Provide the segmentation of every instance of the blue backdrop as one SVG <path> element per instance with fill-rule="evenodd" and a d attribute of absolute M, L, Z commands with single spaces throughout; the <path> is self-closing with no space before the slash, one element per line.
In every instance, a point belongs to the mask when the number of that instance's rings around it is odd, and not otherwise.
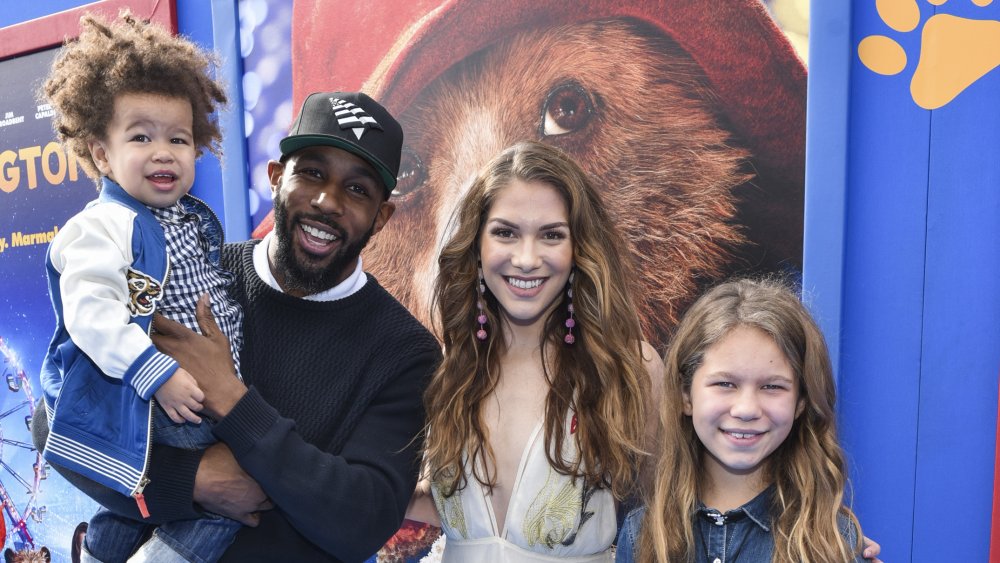
<path fill-rule="evenodd" d="M 997 407 L 997 375 L 1000 368 L 1000 161 L 995 154 L 1000 146 L 1000 75 L 995 70 L 963 87 L 951 79 L 953 69 L 976 66 L 983 57 L 1000 63 L 1000 5 L 977 6 L 969 2 L 886 1 L 880 14 L 874 0 L 849 3 L 812 2 L 804 284 L 814 294 L 814 308 L 834 349 L 840 384 L 840 422 L 844 444 L 851 457 L 856 509 L 866 534 L 882 542 L 886 561 L 988 561 Z M 859 44 L 873 34 L 887 38 L 875 55 L 892 60 L 892 43 L 906 56 L 903 68 L 894 74 L 879 74 L 861 59 Z M 927 87 L 959 92 L 949 103 L 932 110 L 917 105 Z M 927 76 L 912 80 L 920 58 L 942 60 Z M 939 24 L 959 26 L 954 33 Z"/>

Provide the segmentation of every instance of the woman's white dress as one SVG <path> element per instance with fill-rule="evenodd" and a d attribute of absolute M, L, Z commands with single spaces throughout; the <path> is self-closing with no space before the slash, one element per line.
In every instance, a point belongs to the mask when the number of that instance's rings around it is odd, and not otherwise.
<path fill-rule="evenodd" d="M 565 561 L 584 563 L 614 561 L 611 546 L 616 537 L 617 527 L 615 502 L 610 490 L 603 488 L 585 488 L 581 479 L 575 482 L 569 477 L 558 473 L 549 465 L 544 449 L 543 426 L 538 422 L 522 453 L 504 523 L 497 522 L 487 487 L 479 484 L 466 466 L 467 485 L 450 497 L 444 497 L 436 483 L 432 485 L 432 492 L 446 538 L 443 562 L 476 562 L 519 563 Z M 577 452 L 567 422 L 567 436 L 563 451 Z"/>

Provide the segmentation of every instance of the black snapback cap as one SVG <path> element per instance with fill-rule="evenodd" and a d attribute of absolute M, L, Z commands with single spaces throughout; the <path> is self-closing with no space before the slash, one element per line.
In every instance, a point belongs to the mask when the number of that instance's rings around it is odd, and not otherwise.
<path fill-rule="evenodd" d="M 304 101 L 300 111 L 288 134 L 279 144 L 282 155 L 286 156 L 308 146 L 332 146 L 353 153 L 369 162 L 378 172 L 385 183 L 387 200 L 396 185 L 400 162 L 403 139 L 402 127 L 384 107 L 364 93 L 345 92 L 311 93 Z"/>

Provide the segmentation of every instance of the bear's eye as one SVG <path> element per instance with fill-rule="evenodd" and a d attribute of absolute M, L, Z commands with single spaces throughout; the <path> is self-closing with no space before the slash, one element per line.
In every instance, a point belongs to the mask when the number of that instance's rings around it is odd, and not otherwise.
<path fill-rule="evenodd" d="M 392 193 L 393 198 L 404 198 L 420 188 L 425 183 L 426 177 L 426 173 L 424 165 L 419 156 L 411 149 L 407 146 L 404 146 L 401 153 L 401 158 L 399 172 L 397 178 L 397 184 Z"/>
<path fill-rule="evenodd" d="M 591 119 L 593 115 L 593 105 L 587 92 L 578 84 L 574 82 L 560 85 L 553 89 L 546 97 L 542 113 L 542 119 L 541 132 L 543 136 L 555 136 L 564 135 L 582 129 Z"/>

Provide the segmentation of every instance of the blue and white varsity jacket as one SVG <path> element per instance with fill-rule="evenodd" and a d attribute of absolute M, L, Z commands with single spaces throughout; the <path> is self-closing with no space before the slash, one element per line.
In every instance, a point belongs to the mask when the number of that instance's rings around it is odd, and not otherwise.
<path fill-rule="evenodd" d="M 43 362 L 40 376 L 51 429 L 43 456 L 47 461 L 64 467 L 129 496 L 138 496 L 144 488 L 151 434 L 152 396 L 179 366 L 172 358 L 157 351 L 149 336 L 153 317 L 168 282 L 170 266 L 163 229 L 150 210 L 106 177 L 98 199 L 68 221 L 51 242 L 46 257 L 49 290 L 57 321 L 56 329 Z M 185 195 L 180 201 L 186 210 L 200 215 L 203 235 L 208 243 L 208 258 L 217 264 L 223 239 L 221 223 L 212 211 L 198 199 Z"/>

